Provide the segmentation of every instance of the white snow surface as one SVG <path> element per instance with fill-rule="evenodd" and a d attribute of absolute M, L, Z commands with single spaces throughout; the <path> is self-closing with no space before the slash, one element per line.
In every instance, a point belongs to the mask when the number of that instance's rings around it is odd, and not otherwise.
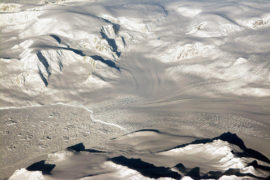
<path fill-rule="evenodd" d="M 111 5 L 108 1 L 97 2 L 87 1 L 53 1 L 47 4 L 35 5 L 15 3 L 1 3 L 1 9 L 7 9 L 0 14 L 2 39 L 1 56 L 1 88 L 4 92 L 13 89 L 19 88 L 28 96 L 39 95 L 50 96 L 57 96 L 67 89 L 55 79 L 60 79 L 70 85 L 70 88 L 91 91 L 105 87 L 111 87 L 111 83 L 121 77 L 122 81 L 126 81 L 127 87 L 130 80 L 117 70 L 121 65 L 123 71 L 127 70 L 123 61 L 130 56 L 129 52 L 137 52 L 156 61 L 168 64 L 164 76 L 170 80 L 177 81 L 193 76 L 206 82 L 214 80 L 218 82 L 213 85 L 211 83 L 204 87 L 204 91 L 194 92 L 209 96 L 208 90 L 215 96 L 222 94 L 242 96 L 269 97 L 269 85 L 270 77 L 267 59 L 269 58 L 267 50 L 270 45 L 266 37 L 269 37 L 269 19 L 268 2 L 253 3 L 257 10 L 252 9 L 252 1 L 235 1 L 214 3 L 209 0 L 203 3 L 184 1 L 174 1 L 151 3 L 141 3 L 134 1 L 118 1 Z M 17 98 L 5 93 L 0 96 L 7 104 L 19 105 L 24 103 Z M 247 61 L 240 65 L 238 59 L 243 58 Z M 94 61 L 102 62 L 93 67 Z M 259 82 L 260 86 L 255 87 L 251 85 Z M 63 100 L 71 100 L 67 94 Z M 125 94 L 127 88 L 122 88 Z M 136 73 L 140 71 L 136 66 Z M 75 75 L 83 75 L 79 78 Z M 68 81 L 73 77 L 74 81 Z M 136 79 L 136 74 L 132 72 Z"/>
<path fill-rule="evenodd" d="M 259 170 L 248 164 L 257 158 L 245 157 L 238 157 L 233 153 L 237 152 L 239 153 L 245 150 L 237 146 L 221 139 L 213 140 L 212 142 L 189 144 L 160 152 L 155 144 L 147 143 L 155 138 L 156 144 L 164 148 L 164 136 L 172 142 L 181 139 L 185 141 L 185 137 L 172 134 L 168 134 L 164 132 L 154 132 L 150 130 L 143 130 L 124 135 L 124 136 L 117 138 L 110 142 L 110 146 L 107 152 L 98 153 L 96 152 L 80 152 L 62 151 L 49 154 L 46 161 L 47 164 L 55 164 L 56 166 L 51 175 L 43 175 L 38 171 L 28 171 L 24 169 L 16 170 L 9 179 L 12 180 L 17 178 L 22 180 L 26 179 L 37 178 L 47 180 L 54 180 L 59 178 L 78 179 L 84 180 L 97 179 L 152 179 L 169 180 L 175 178 L 169 177 L 165 177 L 153 178 L 149 173 L 145 173 L 148 169 L 147 165 L 143 166 L 145 168 L 136 168 L 136 163 L 132 162 L 125 164 L 121 164 L 121 161 L 114 161 L 114 157 L 120 157 L 119 155 L 124 152 L 128 151 L 127 159 L 139 159 L 143 162 L 152 164 L 157 167 L 165 167 L 172 172 L 181 174 L 185 173 L 173 166 L 181 162 L 187 168 L 191 168 L 195 166 L 200 167 L 200 172 L 205 173 L 212 171 L 224 172 L 230 169 L 237 169 L 242 173 L 248 175 L 240 177 L 233 175 L 223 175 L 218 179 L 236 179 L 249 178 L 248 173 L 258 177 L 267 177 L 267 171 Z M 135 144 L 136 138 L 144 136 L 140 144 Z M 182 175 L 181 179 L 191 179 L 193 178 L 186 175 Z M 266 163 L 257 159 L 258 163 L 262 165 L 270 165 Z M 159 169 L 160 172 L 151 171 L 157 174 L 162 174 L 162 170 Z M 151 154 L 150 152 L 146 149 L 151 149 Z M 139 151 L 137 146 L 141 147 Z"/>
<path fill-rule="evenodd" d="M 8 177 L 18 168 L 11 178 L 55 178 L 21 169 L 28 166 L 45 155 L 55 152 L 51 157 L 57 163 L 65 162 L 73 156 L 63 150 L 68 146 L 82 142 L 88 147 L 97 147 L 114 152 L 124 151 L 127 157 L 144 152 L 155 152 L 200 138 L 214 137 L 228 131 L 236 133 L 244 140 L 245 144 L 269 157 L 270 140 L 270 60 L 270 2 L 266 0 L 197 1 L 193 0 L 151 0 L 147 1 L 131 0 L 46 0 L 1 0 L 0 7 L 0 140 L 0 179 Z M 222 170 L 230 168 L 239 168 L 243 174 L 249 172 L 258 176 L 262 175 L 247 165 L 247 159 L 236 157 L 230 151 L 236 147 L 225 142 L 217 140 L 208 144 L 194 144 L 160 153 L 154 158 L 142 156 L 154 164 L 170 168 L 177 163 L 184 162 L 191 168 L 200 164 L 201 170 Z M 122 178 L 145 178 L 135 170 L 128 170 L 129 174 Z M 162 129 L 164 133 L 152 131 L 134 133 L 126 136 L 121 135 L 141 129 Z M 118 176 L 117 172 L 127 168 L 117 165 L 112 173 L 112 177 Z M 203 160 L 213 158 L 213 162 L 203 168 Z M 111 145 L 111 138 L 116 138 L 121 145 Z M 233 176 L 222 176 L 221 179 L 238 178 Z M 106 173 L 102 171 L 101 179 Z"/>
<path fill-rule="evenodd" d="M 32 171 L 27 171 L 26 169 L 22 168 L 23 169 L 16 170 L 13 175 L 8 179 L 11 180 L 44 180 L 44 175 L 43 177 L 42 172 L 38 171 L 30 172 Z"/>

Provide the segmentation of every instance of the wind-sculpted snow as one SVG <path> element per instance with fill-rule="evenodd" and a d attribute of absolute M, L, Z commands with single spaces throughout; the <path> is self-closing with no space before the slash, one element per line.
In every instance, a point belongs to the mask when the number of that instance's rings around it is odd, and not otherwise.
<path fill-rule="evenodd" d="M 9 78 L 18 78 L 17 82 L 12 81 L 10 86 L 19 87 L 28 94 L 39 93 L 44 92 L 43 87 L 47 87 L 56 85 L 60 87 L 54 80 L 53 76 L 59 78 L 60 75 L 63 78 L 72 77 L 78 73 L 88 75 L 85 77 L 82 76 L 74 81 L 82 84 L 89 79 L 95 84 L 97 80 L 93 81 L 91 75 L 95 68 L 95 59 L 90 58 L 100 56 L 115 64 L 115 60 L 119 57 L 124 47 L 124 37 L 118 35 L 120 27 L 118 24 L 114 24 L 107 20 L 94 15 L 88 12 L 80 13 L 70 8 L 64 8 L 60 10 L 49 5 L 39 8 L 38 10 L 28 9 L 20 12 L 1 14 L 3 21 L 3 34 L 13 31 L 17 31 L 16 36 L 16 41 L 9 36 L 4 36 L 3 41 L 7 45 L 1 50 L 2 62 L 6 69 L 12 69 L 16 68 L 16 74 Z M 12 50 L 8 52 L 4 50 L 8 48 Z M 4 63 L 5 60 L 14 62 Z M 88 25 L 84 24 L 84 20 L 88 22 Z M 78 17 L 72 15 L 78 13 Z M 61 75 L 65 72 L 69 73 L 65 75 Z M 73 83 L 73 87 L 79 87 Z M 32 88 L 25 88 L 30 85 Z M 70 71 L 71 67 L 75 68 Z M 107 61 L 99 61 L 105 63 Z M 49 12 L 54 12 L 53 15 Z M 106 68 L 102 71 L 107 71 Z M 100 84 L 107 84 L 101 82 Z"/>
<path fill-rule="evenodd" d="M 268 164 L 263 159 L 270 157 L 270 122 L 270 62 L 270 2 L 265 0 L 216 1 L 174 0 L 153 0 L 147 1 L 127 0 L 41 0 L 2 0 L 0 4 L 0 128 L 0 153 L 0 178 L 7 178 L 17 169 L 28 167 L 36 161 L 38 165 L 57 164 L 52 170 L 52 177 L 22 169 L 13 174 L 13 178 L 43 178 L 103 179 L 120 177 L 124 179 L 133 178 L 204 178 L 224 179 L 247 177 L 254 178 L 267 177 Z M 246 149 L 220 138 L 202 143 L 189 143 L 199 139 L 216 137 L 224 132 L 236 133 L 246 143 Z M 71 163 L 69 167 L 84 159 L 92 160 L 89 166 L 85 160 L 80 172 L 61 173 L 54 176 L 60 162 Z M 66 147 L 83 142 L 85 149 L 93 148 L 103 152 L 98 155 L 89 151 L 78 152 L 81 156 L 76 157 L 71 151 L 63 151 Z M 45 162 L 43 156 L 53 152 L 57 152 Z M 101 168 L 95 171 L 87 170 L 88 166 Z M 151 167 L 155 170 L 143 171 L 141 167 Z M 256 153 L 249 149 L 254 149 L 262 154 L 264 158 Z M 125 162 L 139 163 L 133 167 Z M 148 130 L 137 132 L 140 128 Z"/>
<path fill-rule="evenodd" d="M 86 143 L 87 145 L 94 144 L 99 144 L 109 138 L 108 134 L 118 134 L 121 132 L 125 132 L 125 129 L 118 125 L 108 122 L 104 122 L 101 120 L 95 118 L 93 112 L 87 108 L 82 106 L 60 104 L 56 104 L 51 106 L 39 106 L 15 108 L 8 108 L 0 110 L 1 112 L 1 120 L 4 120 L 0 130 L 1 138 L 4 138 L 1 142 L 1 161 L 1 167 L 3 170 L 2 176 L 5 173 L 11 173 L 7 167 L 11 165 L 14 166 L 23 166 L 38 157 L 53 151 L 58 151 L 79 141 L 88 141 L 88 139 L 95 138 L 88 142 L 91 144 Z"/>
<path fill-rule="evenodd" d="M 216 80 L 220 86 L 227 86 L 228 88 L 221 88 L 215 83 L 213 88 L 211 84 L 204 88 L 208 91 L 217 91 L 216 95 L 221 93 L 241 95 L 268 96 L 269 70 L 266 61 L 268 57 L 267 53 L 259 54 L 264 49 L 268 49 L 269 41 L 263 42 L 264 46 L 260 49 L 261 37 L 267 37 L 269 32 L 265 30 L 268 26 L 269 12 L 265 9 L 268 4 L 261 5 L 261 11 L 255 10 L 249 7 L 251 2 L 240 2 L 236 4 L 229 2 L 221 2 L 217 4 L 193 2 L 184 2 L 156 3 L 138 3 L 134 2 L 118 3 L 114 5 L 108 5 L 104 2 L 99 4 L 90 2 L 68 3 L 64 6 L 60 6 L 55 2 L 29 8 L 22 4 L 2 4 L 3 7 L 22 7 L 19 11 L 1 13 L 2 41 L 4 45 L 1 49 L 1 63 L 7 73 L 12 72 L 17 74 L 6 78 L 11 79 L 11 85 L 3 89 L 20 87 L 27 95 L 44 93 L 44 86 L 56 95 L 65 90 L 53 88 L 57 83 L 52 80 L 58 70 L 69 71 L 73 65 L 80 69 L 86 67 L 79 59 L 99 56 L 106 61 L 99 61 L 119 70 L 121 63 L 127 58 L 120 55 L 127 51 L 134 51 L 139 52 L 148 58 L 153 58 L 164 63 L 177 63 L 165 69 L 165 75 L 169 76 L 172 81 L 191 76 L 197 76 L 205 81 Z M 110 83 L 101 76 L 94 77 L 93 68 L 87 68 L 90 79 L 95 85 L 98 78 L 101 84 L 106 84 L 108 88 Z M 231 67 L 238 58 L 247 59 L 246 68 Z M 264 87 L 250 87 L 250 83 L 256 83 L 259 78 Z M 64 63 L 75 62 L 72 66 L 67 66 L 63 63 L 65 55 L 70 60 Z M 252 50 L 235 52 L 237 47 L 252 48 Z M 260 36 L 252 37 L 252 33 L 257 30 L 262 32 Z M 87 78 L 83 78 L 75 81 L 83 85 Z M 236 6 L 243 8 L 232 14 L 230 9 L 235 10 Z M 5 94 L 4 100 L 12 103 L 9 96 Z M 119 72 L 115 71 L 113 77 L 120 77 Z M 89 90 L 99 86 L 90 84 Z M 75 82 L 72 88 L 81 88 Z M 29 84 L 38 88 L 25 88 Z M 43 55 L 46 51 L 50 52 L 48 57 Z M 261 69 L 253 69 L 254 63 Z M 70 79 L 68 74 L 61 77 Z M 180 27 L 174 23 L 179 21 Z M 246 77 L 254 73 L 254 77 Z M 257 43 L 259 47 L 252 47 Z M 18 100 L 14 99 L 13 104 Z M 241 73 L 240 76 L 234 75 Z M 1 86 L 5 85 L 2 81 Z M 108 70 L 104 68 L 103 72 Z"/>
<path fill-rule="evenodd" d="M 84 145 L 80 143 L 70 147 L 65 151 L 54 153 L 48 155 L 48 160 L 37 162 L 27 167 L 28 172 L 24 169 L 17 170 L 10 178 L 10 180 L 15 180 L 20 178 L 27 179 L 26 177 L 42 171 L 44 179 L 58 179 L 59 177 L 71 179 L 102 179 L 106 178 L 115 179 L 156 179 L 160 178 L 173 179 L 183 179 L 187 178 L 198 179 L 222 179 L 228 176 L 229 179 L 238 177 L 254 179 L 264 179 L 269 178 L 270 172 L 270 160 L 265 156 L 254 150 L 247 148 L 242 140 L 237 135 L 229 133 L 225 133 L 218 137 L 210 139 L 200 139 L 165 150 L 159 151 L 150 143 L 141 144 L 137 145 L 133 144 L 136 137 L 142 136 L 147 139 L 155 138 L 161 148 L 165 148 L 166 144 L 162 136 L 167 136 L 171 139 L 186 139 L 187 137 L 169 134 L 156 130 L 149 129 L 137 131 L 112 140 L 111 145 L 106 152 L 93 149 L 85 149 Z M 147 146 L 151 151 L 143 151 L 136 153 L 137 146 Z M 113 149 L 119 145 L 122 151 L 114 151 Z M 245 157 L 240 155 L 245 153 Z"/>

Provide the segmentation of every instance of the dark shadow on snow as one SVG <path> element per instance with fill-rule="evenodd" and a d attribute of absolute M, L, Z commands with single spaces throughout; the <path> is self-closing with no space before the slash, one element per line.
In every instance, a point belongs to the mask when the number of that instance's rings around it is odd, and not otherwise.
<path fill-rule="evenodd" d="M 112 22 L 107 19 L 103 18 L 99 18 L 105 22 L 113 25 L 113 29 L 115 34 L 118 34 L 119 31 L 121 26 L 118 24 Z"/>
<path fill-rule="evenodd" d="M 68 50 L 73 52 L 81 56 L 86 56 L 83 52 L 83 51 L 72 48 L 68 47 L 67 48 L 63 47 L 60 49 Z"/>
<path fill-rule="evenodd" d="M 60 45 L 61 42 L 61 38 L 58 36 L 53 34 L 49 35 L 56 40 Z"/>
<path fill-rule="evenodd" d="M 99 61 L 107 65 L 112 68 L 114 68 L 119 71 L 120 71 L 120 68 L 115 64 L 116 63 L 111 60 L 106 60 L 101 57 L 102 56 L 95 55 L 93 56 L 89 56 L 92 58 L 97 61 Z"/>
<path fill-rule="evenodd" d="M 40 69 L 41 68 L 38 68 L 39 72 L 38 70 L 39 74 L 39 75 L 41 79 L 46 87 L 48 86 L 48 82 L 46 78 L 45 78 Z"/>
<path fill-rule="evenodd" d="M 252 166 L 256 169 L 260 169 L 266 171 L 270 173 L 270 167 L 268 166 L 259 165 L 257 161 L 255 159 L 254 161 L 248 164 L 248 166 Z"/>
<path fill-rule="evenodd" d="M 195 180 L 204 179 L 218 179 L 225 175 L 229 176 L 234 175 L 240 177 L 248 177 L 256 179 L 269 179 L 270 175 L 266 178 L 257 176 L 253 174 L 249 173 L 242 173 L 239 169 L 235 169 L 231 168 L 224 171 L 211 171 L 204 173 L 200 172 L 200 167 L 186 168 L 183 163 L 176 164 L 173 168 L 179 171 L 176 172 L 172 170 L 171 171 L 171 167 L 156 166 L 148 162 L 143 161 L 140 159 L 129 158 L 122 156 L 112 157 L 114 158 L 107 159 L 119 165 L 125 166 L 130 169 L 136 170 L 144 176 L 157 179 L 157 178 L 168 177 L 175 179 L 181 179 L 182 176 L 188 176 Z M 242 149 L 245 156 L 243 157 L 248 157 L 255 158 L 262 161 L 267 162 L 269 161 L 267 157 L 256 151 L 251 149 L 247 148 L 242 140 L 235 134 L 228 132 L 217 137 L 210 139 L 202 139 L 194 141 L 188 144 L 181 145 L 174 148 L 177 148 L 186 146 L 190 144 L 209 143 L 219 139 L 228 142 L 237 146 Z M 51 174 L 51 171 L 55 168 L 55 164 L 46 164 L 44 160 L 42 160 L 27 167 L 27 170 L 32 171 L 42 171 L 43 174 Z M 99 153 L 103 153 L 105 152 L 94 149 L 86 149 L 83 143 L 80 143 L 69 147 L 68 146 L 67 150 L 77 153 L 82 152 Z M 250 163 L 246 166 L 252 166 L 256 170 L 270 172 L 270 166 L 261 165 L 255 160 Z M 159 130 L 151 129 L 143 129 L 135 132 L 150 131 L 159 133 Z M 86 176 L 95 176 L 101 174 L 99 173 L 95 174 L 90 174 Z M 234 156 L 239 156 L 239 153 L 234 152 Z"/>
<path fill-rule="evenodd" d="M 125 166 L 129 168 L 137 171 L 141 173 L 141 174 L 150 178 L 155 178 L 168 177 L 176 179 L 180 179 L 181 177 L 181 175 L 176 172 L 170 170 L 170 168 L 162 167 L 157 167 L 152 164 L 145 162 L 140 159 L 129 159 L 123 156 L 119 156 L 109 159 L 113 162 L 120 165 Z"/>
<path fill-rule="evenodd" d="M 179 171 L 180 171 L 182 175 L 191 177 L 191 178 L 195 180 L 206 179 L 218 179 L 225 175 L 229 176 L 234 175 L 238 176 L 239 177 L 250 177 L 258 179 L 268 179 L 262 177 L 256 176 L 250 173 L 242 173 L 241 174 L 240 169 L 233 169 L 231 168 L 223 172 L 224 171 L 210 171 L 206 173 L 202 174 L 200 171 L 200 167 L 190 168 L 186 168 L 181 162 L 174 167 Z M 258 165 L 253 162 L 250 164 L 247 165 L 249 166 L 253 166 L 255 169 L 258 168 L 269 172 L 269 167 Z"/>
<path fill-rule="evenodd" d="M 226 172 L 216 171 L 211 171 L 201 176 L 201 179 L 218 179 L 223 176 L 226 175 L 226 176 L 230 176 L 234 175 L 240 177 L 251 177 L 253 179 L 267 179 L 269 178 L 264 178 L 262 177 L 256 176 L 250 173 L 241 173 L 239 169 L 235 169 L 231 168 L 225 171 Z"/>
<path fill-rule="evenodd" d="M 255 150 L 247 148 L 242 140 L 235 134 L 228 132 L 226 132 L 219 136 L 211 139 L 202 139 L 196 140 L 190 143 L 179 145 L 175 147 L 165 150 L 161 151 L 167 151 L 172 149 L 185 147 L 185 146 L 193 144 L 201 144 L 210 143 L 214 141 L 215 140 L 222 140 L 227 142 L 231 144 L 233 144 L 237 146 L 243 150 L 244 151 L 240 153 L 238 152 L 234 152 L 232 151 L 233 154 L 239 157 L 246 157 L 255 158 L 262 161 L 269 163 L 270 163 L 270 160 L 265 156 L 259 152 Z"/>
<path fill-rule="evenodd" d="M 200 168 L 198 167 L 193 168 L 189 169 L 191 168 L 187 168 L 181 163 L 178 164 L 174 167 L 183 174 L 183 175 L 188 176 L 195 180 L 197 180 L 201 179 L 200 170 Z"/>
<path fill-rule="evenodd" d="M 67 146 L 67 150 L 75 152 L 79 152 L 81 151 L 93 153 L 104 153 L 104 151 L 101 151 L 93 149 L 85 149 L 85 147 L 83 143 L 78 143 L 78 144 L 68 147 Z"/>
<path fill-rule="evenodd" d="M 70 46 L 66 47 L 51 46 L 47 46 L 43 45 L 45 46 L 33 46 L 37 48 L 48 49 L 61 49 L 71 51 L 81 56 L 87 56 L 83 51 L 69 47 Z M 106 60 L 102 57 L 97 55 L 92 55 L 94 56 L 88 56 L 94 59 L 95 61 L 99 61 L 103 63 L 112 68 L 114 68 L 119 71 L 120 71 L 120 67 L 116 65 L 116 63 L 111 60 Z M 50 76 L 51 73 L 49 67 L 48 61 L 47 60 L 42 54 L 39 50 L 37 53 L 37 56 L 40 62 L 45 66 L 46 70 Z M 62 63 L 61 65 L 60 63 L 60 67 L 63 67 Z"/>
<path fill-rule="evenodd" d="M 50 68 L 49 64 L 47 60 L 39 50 L 36 54 L 39 60 L 43 65 L 45 68 L 48 75 L 49 77 L 51 75 Z"/>
<path fill-rule="evenodd" d="M 100 33 L 103 39 L 105 39 L 112 49 L 113 53 L 114 51 L 119 58 L 121 54 L 122 53 L 118 51 L 118 48 L 114 39 L 109 38 L 102 30 Z"/>
<path fill-rule="evenodd" d="M 51 172 L 55 167 L 57 165 L 53 164 L 47 164 L 46 165 L 45 160 L 44 160 L 34 163 L 25 169 L 27 169 L 29 171 L 42 171 L 43 174 L 51 174 Z"/>

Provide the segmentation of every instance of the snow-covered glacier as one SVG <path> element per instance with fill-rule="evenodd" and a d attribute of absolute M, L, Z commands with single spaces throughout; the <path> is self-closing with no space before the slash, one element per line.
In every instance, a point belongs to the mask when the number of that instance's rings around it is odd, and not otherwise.
<path fill-rule="evenodd" d="M 270 79 L 270 2 L 266 0 L 215 1 L 177 0 L 15 0 L 0 0 L 0 155 L 0 179 L 20 180 L 25 179 L 198 179 L 266 179 L 270 177 Z"/>

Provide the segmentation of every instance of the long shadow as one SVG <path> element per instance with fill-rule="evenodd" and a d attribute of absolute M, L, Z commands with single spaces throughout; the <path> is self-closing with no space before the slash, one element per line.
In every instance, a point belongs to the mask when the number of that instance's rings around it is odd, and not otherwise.
<path fill-rule="evenodd" d="M 269 163 L 270 163 L 270 160 L 265 156 L 261 153 L 255 150 L 247 148 L 242 140 L 235 134 L 228 132 L 226 132 L 219 136 L 211 139 L 202 139 L 196 140 L 190 143 L 179 145 L 175 147 L 165 150 L 159 152 L 162 152 L 177 148 L 182 148 L 188 145 L 195 144 L 201 144 L 210 143 L 214 141 L 215 140 L 221 140 L 226 141 L 237 146 L 243 150 L 243 152 L 236 152 L 232 151 L 232 153 L 239 157 L 248 157 L 255 158 L 262 161 Z"/>
<path fill-rule="evenodd" d="M 133 131 L 129 133 L 127 133 L 118 137 L 111 138 L 111 140 L 115 140 L 119 138 L 119 137 L 123 137 L 128 135 L 131 134 L 139 132 L 154 132 L 160 134 L 164 134 L 172 136 L 180 137 L 189 138 L 196 138 L 193 136 L 183 136 L 172 134 L 165 132 L 161 132 L 160 130 L 156 129 L 142 129 L 134 131 Z M 159 150 L 158 152 L 160 152 Z"/>
<path fill-rule="evenodd" d="M 61 42 L 61 38 L 58 36 L 54 34 L 49 35 L 56 40 L 60 45 Z"/>
<path fill-rule="evenodd" d="M 48 86 L 48 81 L 47 80 L 42 73 L 40 69 L 41 68 L 38 68 L 38 72 L 41 79 L 46 87 Z"/>
<path fill-rule="evenodd" d="M 119 58 L 121 54 L 122 53 L 118 51 L 118 48 L 114 39 L 109 38 L 102 30 L 100 33 L 103 39 L 105 39 L 112 48 L 112 51 L 116 53 Z"/>
<path fill-rule="evenodd" d="M 94 56 L 89 56 L 92 58 L 97 61 L 99 61 L 109 66 L 110 67 L 114 68 L 119 71 L 120 71 L 120 67 L 115 64 L 116 63 L 111 60 L 106 60 L 100 56 L 96 55 L 92 55 Z M 58 49 L 62 49 L 71 51 L 81 56 L 86 56 L 86 55 L 83 51 L 76 49 L 68 47 L 64 47 L 50 46 L 42 46 L 42 48 L 47 48 Z M 49 65 L 46 59 L 41 53 L 42 52 L 38 51 L 37 55 L 39 59 L 45 67 L 48 73 L 49 74 L 50 74 L 49 67 Z M 61 67 L 64 65 L 60 64 L 60 68 Z"/>
<path fill-rule="evenodd" d="M 267 179 L 269 178 L 265 178 L 257 176 L 256 176 L 250 173 L 242 173 L 241 174 L 240 169 L 233 169 L 231 168 L 225 171 L 210 171 L 206 173 L 201 175 L 199 166 L 191 169 L 190 168 L 186 168 L 181 162 L 174 167 L 186 176 L 188 176 L 195 180 L 204 179 L 218 179 L 225 175 L 229 176 L 234 175 L 241 177 L 250 177 L 258 179 Z M 261 169 L 265 171 L 269 172 L 269 167 L 265 166 L 258 165 L 257 162 L 258 161 L 251 162 L 253 163 L 248 164 L 248 166 L 252 166 L 256 169 Z"/>
<path fill-rule="evenodd" d="M 27 169 L 29 171 L 42 171 L 43 174 L 51 174 L 51 172 L 55 167 L 57 165 L 53 164 L 47 164 L 46 165 L 45 160 L 44 160 L 34 163 L 25 169 Z"/>
<path fill-rule="evenodd" d="M 100 17 L 96 17 L 104 21 L 105 22 L 113 25 L 113 29 L 116 35 L 117 34 L 118 34 L 119 31 L 121 26 L 118 24 L 114 23 L 107 19 Z"/>
<path fill-rule="evenodd" d="M 83 52 L 83 51 L 72 48 L 68 47 L 67 48 L 63 47 L 60 47 L 60 49 L 68 50 L 73 52 L 81 56 L 86 56 Z M 59 47 L 58 46 L 58 48 L 59 48 Z"/>
<path fill-rule="evenodd" d="M 200 168 L 199 167 L 195 167 L 190 169 L 191 168 L 187 168 L 181 163 L 177 164 L 174 168 L 175 168 L 185 175 L 186 176 L 188 176 L 195 180 L 197 180 L 201 179 L 200 170 Z"/>
<path fill-rule="evenodd" d="M 255 159 L 254 161 L 248 164 L 248 166 L 253 166 L 255 168 L 260 169 L 266 171 L 270 173 L 270 167 L 268 166 L 259 165 L 257 161 Z"/>
<path fill-rule="evenodd" d="M 152 164 L 145 162 L 140 159 L 132 159 L 134 158 L 129 159 L 123 156 L 119 156 L 109 159 L 113 162 L 117 164 L 125 166 L 131 169 L 135 170 L 139 172 L 143 175 L 150 178 L 155 178 L 155 179 L 164 177 L 168 177 L 176 179 L 180 179 L 181 177 L 181 175 L 176 172 L 172 171 L 168 168 L 164 167 L 157 167 Z"/>
<path fill-rule="evenodd" d="M 196 168 L 192 168 L 187 174 L 186 172 L 186 176 L 188 176 L 195 180 L 197 180 L 201 179 L 200 172 L 200 168 L 198 167 L 194 167 Z"/>
<path fill-rule="evenodd" d="M 95 149 L 85 149 L 85 147 L 83 143 L 78 143 L 78 144 L 68 147 L 67 146 L 67 150 L 75 152 L 81 152 L 81 151 L 93 153 L 104 153 L 104 151 L 100 151 Z"/>
<path fill-rule="evenodd" d="M 226 172 L 216 171 L 211 171 L 201 176 L 201 179 L 218 179 L 225 175 L 227 176 L 231 176 L 234 175 L 240 177 L 251 177 L 253 179 L 269 179 L 269 177 L 266 178 L 257 176 L 250 173 L 241 173 L 239 169 L 235 169 L 231 168 L 225 171 Z"/>
<path fill-rule="evenodd" d="M 182 163 L 178 163 L 180 164 L 175 165 L 176 170 L 177 169 L 184 174 L 185 174 L 189 171 L 188 170 Z"/>
<path fill-rule="evenodd" d="M 93 56 L 89 56 L 92 58 L 97 61 L 99 61 L 107 65 L 112 68 L 114 68 L 119 71 L 120 71 L 120 67 L 119 67 L 115 64 L 116 63 L 111 60 L 106 60 L 101 57 L 102 56 L 95 55 Z"/>
<path fill-rule="evenodd" d="M 77 54 L 82 56 L 86 56 L 83 52 L 83 51 L 76 49 L 72 48 L 67 45 L 69 47 L 60 47 L 56 46 L 42 45 L 35 45 L 31 47 L 36 48 L 51 49 L 59 49 L 68 50 L 73 52 Z"/>
<path fill-rule="evenodd" d="M 43 65 L 45 67 L 46 71 L 48 74 L 49 77 L 51 75 L 49 64 L 47 60 L 39 50 L 36 54 L 39 60 Z"/>
<path fill-rule="evenodd" d="M 219 139 L 225 141 L 226 141 L 232 144 L 236 145 L 242 149 L 244 151 L 240 153 L 236 152 L 231 152 L 234 154 L 239 157 L 250 157 L 255 158 L 262 161 L 269 163 L 270 163 L 270 160 L 265 156 L 261 153 L 257 151 L 246 147 L 243 141 L 235 134 L 229 132 L 225 133 L 224 133 L 220 136 L 212 139 L 215 140 Z"/>
<path fill-rule="evenodd" d="M 139 129 L 141 130 L 132 131 L 134 132 L 127 133 L 121 136 L 120 137 L 122 137 L 126 136 L 130 134 L 132 134 L 138 132 L 153 132 L 160 133 L 160 131 L 156 129 Z M 111 138 L 111 140 L 116 140 L 114 139 L 120 138 L 118 137 L 114 137 L 116 138 Z"/>

